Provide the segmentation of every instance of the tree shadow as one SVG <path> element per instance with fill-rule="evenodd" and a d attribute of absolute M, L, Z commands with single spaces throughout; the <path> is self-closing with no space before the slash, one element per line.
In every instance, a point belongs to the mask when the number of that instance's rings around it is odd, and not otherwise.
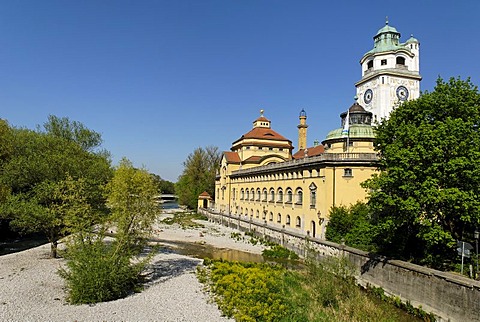
<path fill-rule="evenodd" d="M 196 268 L 202 261 L 198 259 L 192 258 L 173 258 L 169 259 L 167 258 L 151 263 L 148 267 L 146 275 L 146 283 L 145 283 L 147 287 L 151 285 L 164 282 L 172 278 L 182 275 L 186 273 L 194 272 Z"/>
<path fill-rule="evenodd" d="M 361 267 L 361 273 L 362 275 L 366 273 L 380 264 L 382 264 L 382 267 L 386 265 L 388 263 L 388 259 L 387 257 L 375 254 L 369 254 L 369 258 Z"/>

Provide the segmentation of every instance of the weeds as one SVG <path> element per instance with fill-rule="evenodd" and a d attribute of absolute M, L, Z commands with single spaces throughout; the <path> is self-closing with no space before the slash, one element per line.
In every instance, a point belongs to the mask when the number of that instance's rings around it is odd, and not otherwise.
<path fill-rule="evenodd" d="M 193 212 L 177 212 L 175 213 L 174 213 L 173 217 L 166 218 L 161 221 L 162 223 L 170 225 L 176 224 L 180 225 L 182 229 L 195 228 L 204 228 L 204 225 L 196 222 L 193 220 L 207 220 L 208 218 L 204 215 Z"/>
<path fill-rule="evenodd" d="M 204 260 L 204 267 L 198 269 L 197 274 L 198 278 L 214 295 L 214 299 L 224 314 L 229 317 L 233 317 L 237 321 L 386 321 L 414 321 L 413 316 L 408 316 L 390 304 L 380 301 L 361 290 L 356 284 L 354 278 L 347 274 L 350 268 L 344 268 L 342 260 L 331 260 L 320 263 L 309 261 L 303 271 L 291 271 L 279 265 L 273 265 L 262 263 L 247 263 L 229 262 L 221 260 Z"/>

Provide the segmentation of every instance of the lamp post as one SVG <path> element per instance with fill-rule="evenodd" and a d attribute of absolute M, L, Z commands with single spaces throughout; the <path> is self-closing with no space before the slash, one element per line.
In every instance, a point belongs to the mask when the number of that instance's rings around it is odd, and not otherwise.
<path fill-rule="evenodd" d="M 478 248 L 478 243 L 480 232 L 476 228 L 474 232 L 474 237 L 476 245 L 476 273 L 477 277 L 479 273 L 478 262 L 479 260 L 478 255 L 479 257 Z"/>

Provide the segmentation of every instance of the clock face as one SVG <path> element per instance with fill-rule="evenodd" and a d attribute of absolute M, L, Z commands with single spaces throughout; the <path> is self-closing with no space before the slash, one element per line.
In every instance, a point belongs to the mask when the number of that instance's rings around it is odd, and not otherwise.
<path fill-rule="evenodd" d="M 396 94 L 399 100 L 404 101 L 406 101 L 407 100 L 409 96 L 409 92 L 407 88 L 403 86 L 398 86 L 396 90 Z"/>
<path fill-rule="evenodd" d="M 370 89 L 369 89 L 365 92 L 364 97 L 364 102 L 367 104 L 371 103 L 371 102 L 373 98 L 373 91 Z"/>

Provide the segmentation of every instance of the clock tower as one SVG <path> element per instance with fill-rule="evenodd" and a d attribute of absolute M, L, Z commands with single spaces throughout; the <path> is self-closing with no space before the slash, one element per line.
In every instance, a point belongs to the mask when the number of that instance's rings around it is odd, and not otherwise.
<path fill-rule="evenodd" d="M 402 102 L 408 100 L 417 99 L 420 94 L 420 81 L 422 78 L 419 73 L 419 41 L 412 36 L 404 43 L 400 43 L 400 33 L 393 27 L 389 25 L 387 20 L 385 26 L 379 30 L 374 37 L 374 48 L 366 53 L 360 61 L 362 72 L 362 79 L 355 84 L 357 95 L 361 104 L 368 111 L 372 112 L 374 121 L 379 121 L 383 118 L 387 118 L 393 109 Z"/>

